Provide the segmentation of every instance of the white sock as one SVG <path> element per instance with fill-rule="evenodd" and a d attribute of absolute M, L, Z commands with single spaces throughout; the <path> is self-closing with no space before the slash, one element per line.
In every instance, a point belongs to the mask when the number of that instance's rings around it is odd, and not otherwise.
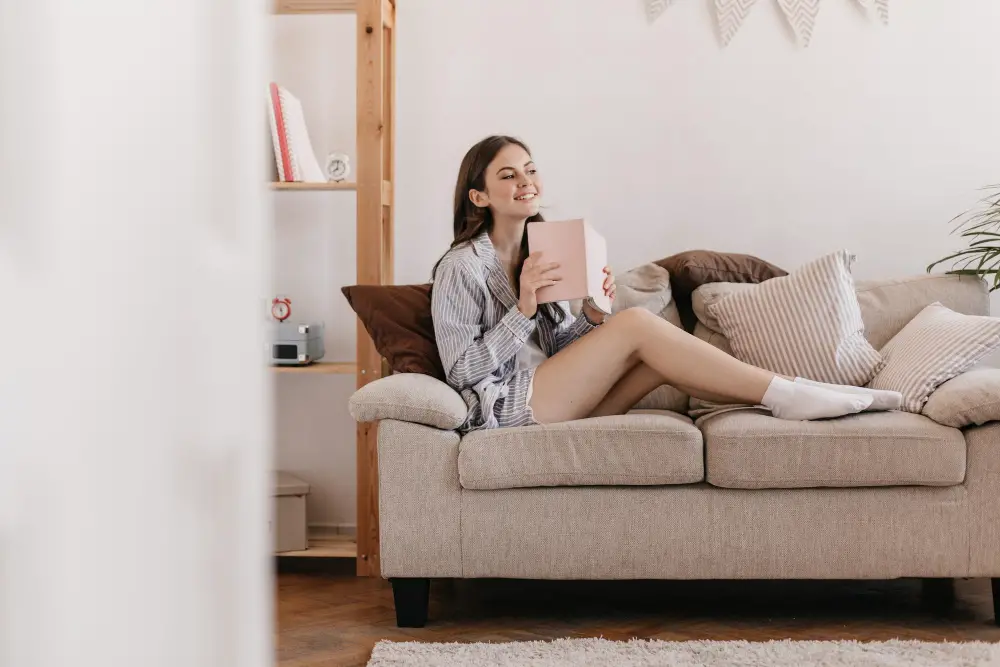
<path fill-rule="evenodd" d="M 829 390 L 858 395 L 870 395 L 874 398 L 868 410 L 896 410 L 902 407 L 902 393 L 895 391 L 870 389 L 865 387 L 824 383 L 800 377 L 796 377 L 794 381 L 798 383 L 818 387 Z"/>
<path fill-rule="evenodd" d="M 860 412 L 869 407 L 873 400 L 870 395 L 859 395 L 837 392 L 801 383 L 797 384 L 775 375 L 762 400 L 762 404 L 771 410 L 773 417 L 789 420 L 806 420 L 831 418 Z"/>

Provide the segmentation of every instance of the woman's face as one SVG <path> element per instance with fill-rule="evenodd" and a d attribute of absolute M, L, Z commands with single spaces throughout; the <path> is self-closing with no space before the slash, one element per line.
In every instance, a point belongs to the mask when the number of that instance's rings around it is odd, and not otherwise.
<path fill-rule="evenodd" d="M 542 182 L 530 155 L 518 144 L 508 144 L 500 151 L 486 169 L 485 178 L 485 192 L 470 190 L 470 197 L 477 206 L 490 208 L 495 219 L 514 219 L 523 220 L 538 214 L 542 187 Z"/>

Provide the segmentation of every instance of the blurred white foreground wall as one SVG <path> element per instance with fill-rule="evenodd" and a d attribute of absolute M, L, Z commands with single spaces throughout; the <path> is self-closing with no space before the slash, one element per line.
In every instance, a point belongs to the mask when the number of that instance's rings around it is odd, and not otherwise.
<path fill-rule="evenodd" d="M 261 0 L 0 0 L 0 475 L 0 665 L 15 667 L 252 667 L 271 663 L 271 589 L 267 535 L 270 406 L 268 380 L 258 344 L 262 297 L 266 295 L 269 217 L 264 183 L 266 4 Z"/>

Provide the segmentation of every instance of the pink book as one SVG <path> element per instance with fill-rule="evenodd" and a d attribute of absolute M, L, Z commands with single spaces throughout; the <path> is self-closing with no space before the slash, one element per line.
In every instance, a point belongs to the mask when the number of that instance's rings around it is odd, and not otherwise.
<path fill-rule="evenodd" d="M 528 222 L 527 226 L 529 253 L 542 251 L 543 261 L 560 263 L 560 267 L 557 272 L 563 279 L 556 285 L 539 289 L 536 294 L 538 303 L 589 299 L 592 306 L 607 314 L 611 314 L 611 299 L 604 294 L 603 283 L 606 276 L 603 271 L 607 263 L 607 247 L 605 239 L 583 218 L 563 221 Z"/>

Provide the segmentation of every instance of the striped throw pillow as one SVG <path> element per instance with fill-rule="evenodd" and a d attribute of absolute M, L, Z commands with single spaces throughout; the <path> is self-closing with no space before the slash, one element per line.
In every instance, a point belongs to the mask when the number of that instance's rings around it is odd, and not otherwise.
<path fill-rule="evenodd" d="M 819 258 L 782 277 L 776 277 L 732 294 L 709 306 L 709 314 L 717 320 L 738 359 L 780 374 L 803 377 L 823 382 L 862 386 L 868 383 L 881 366 L 882 356 L 865 339 L 864 328 L 851 271 L 854 256 L 843 250 Z"/>
<path fill-rule="evenodd" d="M 935 301 L 923 309 L 881 349 L 885 362 L 884 366 L 869 384 L 870 388 L 894 390 L 903 394 L 903 410 L 919 413 L 930 396 L 938 386 L 966 371 L 1000 346 L 1000 318 L 967 315 L 956 312 Z"/>

